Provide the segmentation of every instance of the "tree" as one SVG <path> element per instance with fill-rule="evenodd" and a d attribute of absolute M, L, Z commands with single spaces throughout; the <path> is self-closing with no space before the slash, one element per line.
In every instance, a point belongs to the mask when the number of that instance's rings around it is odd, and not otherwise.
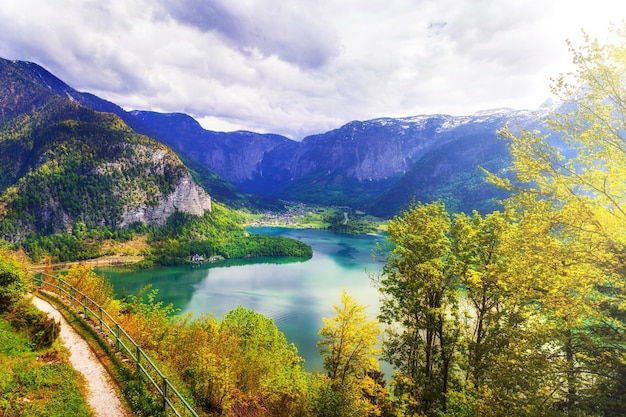
<path fill-rule="evenodd" d="M 491 177 L 497 183 L 514 191 L 506 206 L 517 215 L 521 232 L 518 241 L 518 269 L 530 273 L 536 291 L 532 294 L 545 322 L 552 330 L 551 336 L 554 352 L 560 355 L 562 363 L 555 391 L 562 397 L 555 402 L 554 407 L 569 411 L 592 410 L 594 415 L 619 415 L 624 406 L 623 384 L 626 359 L 625 339 L 626 323 L 623 310 L 625 300 L 626 230 L 626 74 L 626 27 L 611 29 L 613 40 L 603 43 L 584 34 L 584 44 L 576 49 L 569 43 L 576 69 L 573 73 L 559 76 L 553 81 L 552 90 L 561 102 L 560 107 L 546 116 L 544 125 L 551 134 L 534 131 L 522 131 L 518 136 L 505 128 L 501 134 L 510 141 L 516 183 Z"/>
<path fill-rule="evenodd" d="M 389 326 L 382 356 L 395 367 L 394 384 L 395 393 L 404 403 L 409 413 L 433 415 L 437 412 L 445 412 L 448 391 L 455 374 L 453 367 L 461 330 L 459 318 L 457 275 L 448 262 L 450 255 L 450 234 L 451 220 L 442 203 L 432 203 L 425 205 L 414 204 L 408 209 L 388 222 L 388 238 L 394 247 L 387 257 L 379 284 L 383 298 L 379 320 Z"/>
<path fill-rule="evenodd" d="M 288 343 L 283 333 L 279 331 L 272 319 L 267 318 L 259 313 L 240 306 L 226 314 L 221 324 L 221 331 L 231 334 L 239 343 L 238 349 L 229 359 L 237 389 L 240 393 L 239 407 L 261 407 L 274 416 L 284 416 L 301 415 L 308 406 L 305 374 L 302 364 L 303 360 L 298 354 L 297 349 L 293 343 Z"/>
<path fill-rule="evenodd" d="M 341 295 L 341 306 L 334 305 L 336 316 L 332 318 L 323 318 L 324 327 L 318 333 L 324 338 L 317 343 L 324 360 L 324 367 L 327 372 L 327 385 L 322 380 L 322 387 L 328 387 L 319 392 L 326 403 L 329 396 L 335 398 L 332 402 L 333 415 L 342 416 L 355 416 L 380 415 L 380 406 L 386 396 L 386 389 L 372 377 L 380 372 L 379 363 L 376 356 L 380 353 L 378 337 L 380 333 L 379 325 L 376 320 L 369 320 L 366 311 L 366 306 L 361 305 L 348 295 L 344 289 Z M 328 417 L 330 410 L 324 410 L 324 414 Z"/>
<path fill-rule="evenodd" d="M 567 226 L 566 232 L 582 232 L 586 238 L 599 242 L 598 235 L 604 240 L 602 249 L 623 258 L 626 253 L 626 236 L 623 232 L 626 225 L 626 88 L 626 28 L 612 31 L 622 43 L 604 44 L 585 35 L 585 44 L 576 50 L 569 44 L 577 69 L 575 73 L 560 76 L 553 82 L 552 91 L 562 102 L 559 108 L 548 114 L 544 122 L 549 135 L 543 135 L 538 131 L 522 131 L 517 137 L 507 127 L 501 131 L 502 136 L 511 141 L 511 151 L 517 183 L 522 185 L 509 202 L 509 206 L 524 210 L 545 211 L 562 214 L 556 227 Z M 515 188 L 510 181 L 504 181 L 491 176 L 492 180 L 509 189 Z"/>
<path fill-rule="evenodd" d="M 466 326 L 464 338 L 467 350 L 465 354 L 467 362 L 465 379 L 479 389 L 488 379 L 487 375 L 493 367 L 493 357 L 500 353 L 502 335 L 508 331 L 507 327 L 519 324 L 520 305 L 519 301 L 519 286 L 512 286 L 506 277 L 510 259 L 506 251 L 508 238 L 513 227 L 506 215 L 500 212 L 494 212 L 483 217 L 475 211 L 471 217 L 461 213 L 454 217 L 451 229 L 451 255 L 450 262 L 455 264 L 455 269 L 459 275 L 460 284 L 464 290 L 461 310 L 465 318 Z"/>

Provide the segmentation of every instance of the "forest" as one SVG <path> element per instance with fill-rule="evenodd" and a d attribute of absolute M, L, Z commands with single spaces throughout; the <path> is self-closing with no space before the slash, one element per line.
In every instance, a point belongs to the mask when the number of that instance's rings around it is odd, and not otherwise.
<path fill-rule="evenodd" d="M 324 373 L 306 373 L 295 346 L 287 341 L 272 320 L 240 306 L 222 318 L 179 316 L 169 307 L 156 302 L 149 288 L 137 296 L 115 300 L 110 284 L 83 265 L 69 270 L 65 279 L 103 304 L 151 355 L 203 415 L 304 416 L 425 416 L 429 417 L 512 416 L 624 416 L 626 406 L 626 136 L 626 27 L 613 27 L 613 41 L 601 42 L 588 36 L 580 47 L 569 45 L 577 71 L 554 78 L 552 88 L 562 105 L 546 116 L 542 126 L 555 134 L 549 142 L 540 130 L 516 133 L 504 126 L 500 133 L 509 145 L 513 163 L 506 171 L 488 173 L 489 181 L 510 192 L 501 210 L 486 214 L 450 214 L 442 202 L 414 203 L 388 222 L 388 239 L 378 247 L 386 259 L 381 275 L 371 277 L 381 294 L 382 306 L 377 319 L 366 316 L 364 307 L 347 293 L 339 294 L 334 316 L 323 320 L 318 348 L 324 360 Z M 194 233 L 211 234 L 181 215 L 172 220 L 191 226 L 179 237 L 168 234 L 167 228 L 153 235 L 169 253 L 189 253 Z M 0 270 L 0 303 L 6 304 L 27 290 L 23 274 L 12 273 L 13 263 Z M 230 250 L 254 253 L 258 240 L 243 249 L 231 248 L 215 237 L 209 250 L 228 254 Z M 380 359 L 392 364 L 395 373 L 384 378 L 380 371 Z"/>
<path fill-rule="evenodd" d="M 194 254 L 202 255 L 204 259 L 217 258 L 221 259 L 275 257 L 287 257 L 310 258 L 313 250 L 302 242 L 292 239 L 250 234 L 241 225 L 241 216 L 234 211 L 218 203 L 213 203 L 213 210 L 200 217 L 181 212 L 177 212 L 170 216 L 164 226 L 154 226 L 138 223 L 126 228 L 115 230 L 107 226 L 90 228 L 80 221 L 76 222 L 71 233 L 56 233 L 52 234 L 38 233 L 29 234 L 21 245 L 35 263 L 46 260 L 53 262 L 64 262 L 90 259 L 113 254 L 111 242 L 123 243 L 143 239 L 147 243 L 141 250 L 142 261 L 133 267 L 146 268 L 156 265 L 171 265 L 188 263 Z"/>

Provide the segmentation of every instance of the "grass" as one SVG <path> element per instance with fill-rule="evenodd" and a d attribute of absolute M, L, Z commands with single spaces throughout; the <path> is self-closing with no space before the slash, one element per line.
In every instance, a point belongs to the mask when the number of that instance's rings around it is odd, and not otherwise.
<path fill-rule="evenodd" d="M 81 391 L 82 379 L 67 362 L 65 352 L 56 343 L 50 348 L 35 351 L 31 348 L 31 343 L 25 335 L 15 330 L 4 318 L 0 316 L 0 416 L 17 416 L 92 416 Z"/>

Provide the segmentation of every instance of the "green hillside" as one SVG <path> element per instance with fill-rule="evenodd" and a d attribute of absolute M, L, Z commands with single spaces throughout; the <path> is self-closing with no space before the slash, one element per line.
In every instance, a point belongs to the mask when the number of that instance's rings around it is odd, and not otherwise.
<path fill-rule="evenodd" d="M 53 262 L 85 259 L 115 254 L 113 242 L 127 242 L 138 239 L 149 244 L 140 251 L 150 264 L 154 262 L 181 263 L 197 252 L 205 257 L 310 256 L 311 250 L 298 242 L 247 236 L 240 225 L 238 216 L 226 207 L 215 203 L 209 193 L 214 191 L 240 206 L 245 204 L 246 196 L 238 193 L 209 171 L 196 166 L 192 174 L 173 151 L 150 137 L 136 133 L 116 114 L 99 112 L 79 104 L 73 97 L 80 95 L 37 66 L 0 60 L 0 83 L 5 86 L 0 95 L 0 237 L 18 247 L 23 247 L 36 262 L 48 257 Z M 190 227 L 195 228 L 192 236 L 179 239 Z M 163 254 L 161 239 L 168 239 L 167 254 Z"/>

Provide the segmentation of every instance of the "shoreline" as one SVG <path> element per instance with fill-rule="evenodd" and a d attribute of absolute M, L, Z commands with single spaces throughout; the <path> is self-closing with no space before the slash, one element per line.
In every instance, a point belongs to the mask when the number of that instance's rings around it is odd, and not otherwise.
<path fill-rule="evenodd" d="M 45 272 L 46 269 L 50 269 L 54 271 L 67 270 L 74 265 L 82 264 L 94 266 L 117 266 L 133 264 L 144 260 L 143 256 L 106 256 L 102 257 L 78 261 L 71 261 L 52 264 L 38 264 L 31 266 L 30 270 L 37 272 Z"/>

